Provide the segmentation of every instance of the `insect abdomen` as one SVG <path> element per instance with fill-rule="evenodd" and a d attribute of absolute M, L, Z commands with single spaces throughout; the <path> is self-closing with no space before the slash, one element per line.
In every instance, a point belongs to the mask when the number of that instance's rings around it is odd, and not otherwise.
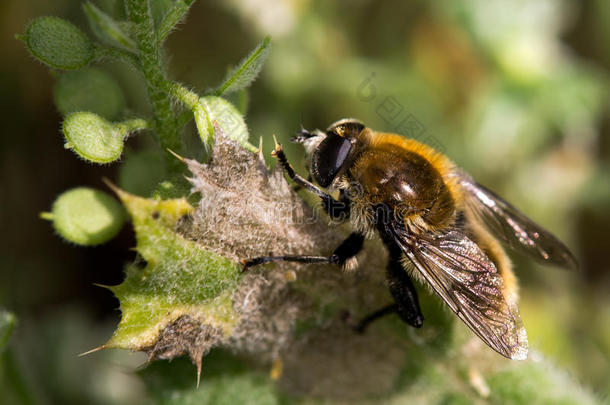
<path fill-rule="evenodd" d="M 439 172 L 428 159 L 417 153 L 391 144 L 379 145 L 366 151 L 359 156 L 350 173 L 353 180 L 359 183 L 367 200 L 374 204 L 385 204 L 405 218 L 419 216 L 433 227 L 440 226 L 448 222 L 454 216 L 454 202 L 450 191 Z"/>

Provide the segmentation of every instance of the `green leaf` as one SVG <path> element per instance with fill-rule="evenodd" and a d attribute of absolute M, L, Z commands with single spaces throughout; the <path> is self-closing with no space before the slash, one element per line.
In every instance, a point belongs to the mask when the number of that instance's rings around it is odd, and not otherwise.
<path fill-rule="evenodd" d="M 158 25 L 156 30 L 157 40 L 160 44 L 169 34 L 173 30 L 176 25 L 180 23 L 185 16 L 188 11 L 190 7 L 194 2 L 194 0 L 177 0 L 169 11 L 165 15 Z"/>
<path fill-rule="evenodd" d="M 64 238 L 69 241 L 80 245 L 89 246 L 102 244 L 115 237 L 122 227 L 126 219 L 125 211 L 115 198 L 101 191 L 85 187 L 80 187 L 62 193 L 53 204 L 51 213 L 44 213 L 40 215 L 45 219 L 52 220 L 54 229 Z"/>
<path fill-rule="evenodd" d="M 233 140 L 238 142 L 246 148 L 252 151 L 258 150 L 248 142 L 248 129 L 242 116 L 236 108 L 229 102 L 223 98 L 214 96 L 201 97 L 194 109 L 195 122 L 201 139 L 206 147 L 212 144 L 214 140 L 214 123 L 216 121 L 226 136 Z"/>
<path fill-rule="evenodd" d="M 137 49 L 134 41 L 125 30 L 125 24 L 116 21 L 110 16 L 98 8 L 92 3 L 88 1 L 82 5 L 93 32 L 99 39 L 108 44 L 119 47 L 132 52 L 136 52 Z"/>
<path fill-rule="evenodd" d="M 114 79 L 109 74 L 102 70 L 97 68 L 85 68 L 77 71 L 67 72 L 61 75 L 56 85 L 54 93 L 55 98 L 55 102 L 60 112 L 64 115 L 78 111 L 89 111 L 110 120 L 115 119 L 122 113 L 125 107 L 125 98 L 122 89 Z"/>
<path fill-rule="evenodd" d="M 229 94 L 226 98 L 234 105 L 235 105 L 239 112 L 244 116 L 246 115 L 248 109 L 249 103 L 249 97 L 248 90 L 245 88 L 237 92 Z"/>
<path fill-rule="evenodd" d="M 3 352 L 8 342 L 13 330 L 16 323 L 16 319 L 15 315 L 7 310 L 1 309 L 0 312 L 0 354 Z"/>
<path fill-rule="evenodd" d="M 140 373 L 149 390 L 152 398 L 156 404 L 180 405 L 185 404 L 232 405 L 242 404 L 265 405 L 272 405 L 280 403 L 279 397 L 272 381 L 263 373 L 248 368 L 248 364 L 235 358 L 235 356 L 223 350 L 213 350 L 205 359 L 204 379 L 198 388 L 192 374 L 192 366 L 183 359 L 177 359 L 171 362 L 155 362 Z"/>
<path fill-rule="evenodd" d="M 157 186 L 165 177 L 165 162 L 162 155 L 162 151 L 158 149 L 145 149 L 145 150 L 134 152 L 127 151 L 123 159 L 119 169 L 119 186 L 128 192 L 141 196 L 150 196 Z"/>
<path fill-rule="evenodd" d="M 162 330 L 180 325 L 183 329 L 186 323 L 208 328 L 221 336 L 228 336 L 239 318 L 234 311 L 231 295 L 236 287 L 239 274 L 238 266 L 230 260 L 203 249 L 194 242 L 186 239 L 174 231 L 177 222 L 194 210 L 185 198 L 168 200 L 143 199 L 116 188 L 117 193 L 131 216 L 136 234 L 137 250 L 147 264 L 143 270 L 134 265 L 128 267 L 126 279 L 121 285 L 110 288 L 120 300 L 122 319 L 114 335 L 103 347 L 148 351 L 152 357 L 161 357 L 159 350 L 180 347 L 175 341 L 170 343 L 167 339 L 178 338 L 179 333 L 175 330 L 162 340 Z M 200 354 L 189 352 L 194 361 L 200 360 Z"/>
<path fill-rule="evenodd" d="M 70 114 L 65 118 L 62 129 L 66 139 L 65 148 L 72 149 L 81 157 L 91 162 L 98 163 L 109 163 L 118 159 L 122 152 L 124 144 L 124 140 L 131 131 L 147 128 L 148 124 L 146 121 L 139 119 L 130 120 L 119 123 L 112 123 L 93 113 L 89 112 L 76 112 Z"/>
<path fill-rule="evenodd" d="M 160 199 L 165 199 L 180 198 L 187 195 L 187 201 L 190 203 L 197 203 L 197 198 L 195 194 L 189 195 L 191 193 L 192 185 L 182 174 L 177 174 L 171 178 L 158 183 L 152 194 L 153 198 Z"/>
<path fill-rule="evenodd" d="M 204 104 L 200 102 L 201 103 L 197 103 L 193 109 L 196 127 L 199 135 L 203 143 L 207 150 L 213 144 L 214 138 L 214 127 L 211 118 L 211 112 L 206 109 Z"/>
<path fill-rule="evenodd" d="M 536 362 L 512 363 L 507 367 L 489 375 L 488 381 L 491 394 L 489 399 L 494 403 L 511 405 L 530 404 L 551 404 L 578 405 L 597 404 L 598 402 L 593 396 L 549 361 L 541 361 L 540 359 Z"/>
<path fill-rule="evenodd" d="M 164 17 L 169 13 L 173 6 L 172 4 L 174 0 L 155 0 L 149 2 L 150 6 L 150 12 L 152 15 L 155 27 L 159 27 Z"/>
<path fill-rule="evenodd" d="M 80 68 L 86 65 L 92 60 L 94 55 L 92 42 L 89 39 L 83 32 L 71 23 L 62 19 L 55 17 L 40 17 L 31 22 L 26 29 L 25 35 L 19 38 L 24 40 L 29 51 L 40 61 L 53 68 L 67 70 L 71 70 Z"/>
<path fill-rule="evenodd" d="M 236 68 L 232 70 L 216 92 L 217 96 L 237 91 L 247 87 L 256 79 L 268 55 L 270 44 L 270 38 L 268 35 L 251 53 L 242 60 Z"/>

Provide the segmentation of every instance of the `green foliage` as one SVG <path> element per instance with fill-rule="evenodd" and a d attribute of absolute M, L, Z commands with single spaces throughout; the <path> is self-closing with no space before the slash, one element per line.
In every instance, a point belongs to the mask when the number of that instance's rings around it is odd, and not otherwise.
<path fill-rule="evenodd" d="M 100 40 L 107 44 L 121 48 L 131 52 L 137 52 L 134 41 L 125 30 L 126 25 L 118 22 L 98 8 L 92 3 L 88 1 L 83 4 L 83 8 L 93 32 Z"/>
<path fill-rule="evenodd" d="M 65 145 L 90 163 L 109 163 L 119 160 L 129 133 L 147 128 L 157 145 L 129 154 L 121 161 L 119 184 L 129 192 L 115 190 L 132 218 L 140 258 L 145 262 L 127 265 L 124 283 L 110 288 L 119 299 L 123 318 L 110 340 L 103 346 L 145 351 L 151 360 L 188 354 L 199 367 L 204 352 L 218 342 L 231 346 L 228 336 L 245 317 L 235 305 L 241 278 L 236 257 L 227 257 L 180 232 L 195 208 L 185 197 L 193 186 L 184 179 L 182 163 L 166 150 L 189 155 L 181 136 L 184 124 L 193 118 L 203 146 L 210 148 L 221 131 L 253 153 L 244 116 L 248 98 L 246 90 L 258 76 L 270 50 L 268 36 L 209 92 L 200 95 L 169 79 L 163 42 L 187 13 L 194 0 L 125 0 L 126 14 L 105 12 L 89 1 L 82 5 L 96 43 L 69 22 L 50 16 L 33 20 L 22 37 L 32 55 L 53 69 L 74 70 L 60 75 L 56 89 L 56 103 L 64 118 Z M 331 40 L 344 37 L 352 17 L 336 21 L 322 14 L 309 16 L 273 51 L 269 97 L 288 96 L 296 102 L 284 106 L 283 114 L 264 114 L 264 126 L 281 134 L 290 132 L 303 108 L 319 122 L 345 116 L 358 116 L 377 129 L 395 130 L 399 122 L 389 122 L 378 107 L 387 95 L 408 94 L 413 104 L 399 106 L 407 114 L 415 114 L 448 148 L 465 143 L 467 133 L 474 133 L 460 159 L 475 169 L 480 162 L 508 162 L 513 177 L 531 178 L 531 166 L 525 164 L 556 136 L 564 137 L 591 124 L 600 113 L 604 91 L 595 74 L 579 66 L 559 70 L 551 59 L 528 53 L 527 43 L 541 18 L 532 18 L 535 24 L 523 31 L 511 21 L 500 24 L 477 21 L 488 12 L 484 2 L 448 2 L 440 0 L 425 9 L 429 20 L 451 21 L 445 32 L 438 22 L 422 21 L 409 35 L 409 67 L 402 56 L 383 64 L 373 58 L 385 44 L 365 29 L 363 37 L 350 43 Z M 372 335 L 359 337 L 350 332 L 335 337 L 338 316 L 347 302 L 337 302 L 337 277 L 314 284 L 324 276 L 284 271 L 280 264 L 267 279 L 256 273 L 250 276 L 256 280 L 299 278 L 277 301 L 306 297 L 311 305 L 298 317 L 298 339 L 283 347 L 282 355 L 300 366 L 311 365 L 293 381 L 316 381 L 315 366 L 324 372 L 336 352 L 337 370 L 330 385 L 354 384 L 351 394 L 359 388 L 351 377 L 377 370 L 368 362 L 358 363 L 351 354 L 362 355 L 387 351 L 391 370 L 386 393 L 363 399 L 364 403 L 423 403 L 427 404 L 498 403 L 597 403 L 591 395 L 542 360 L 511 365 L 485 356 L 453 327 L 454 316 L 440 306 L 437 296 L 421 293 L 427 326 L 415 332 L 396 319 L 386 319 Z M 181 359 L 170 364 L 157 362 L 141 373 L 154 403 L 257 404 L 321 404 L 353 402 L 354 398 L 311 398 L 306 390 L 292 390 L 267 378 L 269 358 L 278 353 L 263 352 L 256 361 L 246 362 L 214 349 L 204 362 L 202 385 L 197 389 L 191 366 Z M 92 246 L 109 240 L 120 230 L 126 215 L 115 199 L 99 191 L 80 188 L 61 194 L 48 217 L 61 236 L 75 243 Z M 102 59 L 125 62 L 138 71 L 147 90 L 153 116 L 113 122 L 133 115 L 120 86 L 100 68 L 85 66 Z M 363 308 L 383 279 L 360 280 L 357 301 Z M 357 85 L 376 71 L 375 102 L 365 101 Z M 237 191 L 202 181 L 203 201 L 212 201 L 213 194 L 227 192 L 231 202 Z M 261 322 L 281 318 L 280 310 L 266 312 L 249 331 L 257 332 Z M 11 320 L 0 313 L 0 351 Z M 184 333 L 198 328 L 210 338 L 210 347 L 191 341 L 204 335 Z M 326 352 L 302 344 L 313 336 L 330 350 Z M 464 56 L 448 61 L 455 65 L 437 69 L 438 60 L 459 53 Z M 379 18 L 389 23 L 403 15 L 393 10 Z M 489 25 L 497 28 L 487 41 L 477 40 Z M 278 189 L 286 184 L 271 176 L 266 180 Z M 458 106 L 466 111 L 459 120 L 451 121 Z M 471 159 L 470 149 L 489 158 Z M 468 35 L 476 45 L 462 49 Z M 298 393 L 298 398 L 277 392 L 281 390 Z M 369 256 L 379 256 L 379 250 L 370 249 Z M 366 50 L 367 43 L 375 43 L 374 51 Z M 462 78 L 473 86 L 463 88 Z"/>
<path fill-rule="evenodd" d="M 136 234 L 138 252 L 148 264 L 144 270 L 132 265 L 127 269 L 127 278 L 120 286 L 110 287 L 121 302 L 122 320 L 113 336 L 105 346 L 135 350 L 143 350 L 153 347 L 158 338 L 159 331 L 182 316 L 187 315 L 228 335 L 236 320 L 230 297 L 236 285 L 238 270 L 234 263 L 227 259 L 202 249 L 193 242 L 185 239 L 173 231 L 177 221 L 192 212 L 193 208 L 185 199 L 169 200 L 156 200 L 140 198 L 117 189 L 117 193 L 130 214 Z"/>
<path fill-rule="evenodd" d="M 206 146 L 213 142 L 214 122 L 218 122 L 228 135 L 250 149 L 255 150 L 248 142 L 248 131 L 242 116 L 231 103 L 218 97 L 201 97 L 166 79 L 160 45 L 170 32 L 184 18 L 193 0 L 159 1 L 128 0 L 126 4 L 128 21 L 119 21 L 90 2 L 83 3 L 83 9 L 93 32 L 102 43 L 94 43 L 71 23 L 55 17 L 41 17 L 29 24 L 22 38 L 34 56 L 53 68 L 76 70 L 61 75 L 55 88 L 55 101 L 60 112 L 65 115 L 62 129 L 66 140 L 65 146 L 87 161 L 101 164 L 117 161 L 121 155 L 129 133 L 148 128 L 163 148 L 178 151 L 182 149 L 179 134 L 182 126 L 172 105 L 177 100 L 193 111 L 200 136 Z M 120 122 L 111 122 L 117 118 L 128 115 L 122 89 L 105 71 L 95 68 L 83 67 L 98 58 L 109 58 L 128 63 L 140 71 L 146 83 L 154 114 L 151 121 L 135 118 Z M 138 193 L 149 194 L 166 175 L 173 180 L 180 172 L 179 161 L 166 153 L 159 155 L 151 151 L 146 159 L 131 159 L 121 171 L 121 181 Z M 243 91 L 256 77 L 267 55 L 270 41 L 268 36 L 227 78 L 219 93 L 241 91 L 241 101 L 247 99 Z M 142 170 L 138 161 L 145 160 L 156 167 L 155 171 Z M 165 156 L 165 163 L 158 164 L 153 156 Z M 87 243 L 76 237 L 77 243 Z"/>
<path fill-rule="evenodd" d="M 93 48 L 93 44 L 84 33 L 71 23 L 62 19 L 54 17 L 41 17 L 36 19 L 29 24 L 23 38 L 29 51 L 39 60 L 52 68 L 70 70 L 81 68 L 91 62 L 94 56 Z"/>
<path fill-rule="evenodd" d="M 159 24 L 157 24 L 157 42 L 161 44 L 164 40 L 176 26 L 183 20 L 191 5 L 193 4 L 194 0 L 176 0 L 165 13 Z"/>
<path fill-rule="evenodd" d="M 547 362 L 531 362 L 520 367 L 511 366 L 489 377 L 490 399 L 495 403 L 511 405 L 532 404 L 587 405 L 598 403 L 591 396 L 578 386 L 562 371 L 557 370 L 553 365 Z"/>
<path fill-rule="evenodd" d="M 249 86 L 257 77 L 268 55 L 270 46 L 270 38 L 268 35 L 250 54 L 241 61 L 238 66 L 231 71 L 216 92 L 216 95 L 220 96 L 241 90 Z"/>
<path fill-rule="evenodd" d="M 121 188 L 130 193 L 140 196 L 150 196 L 153 192 L 165 178 L 165 162 L 161 151 L 153 149 L 146 149 L 139 151 L 127 151 L 123 159 L 120 167 L 118 183 Z M 186 194 L 184 193 L 175 196 L 181 196 Z"/>
<path fill-rule="evenodd" d="M 201 98 L 194 112 L 196 125 L 203 144 L 207 146 L 213 143 L 215 133 L 213 124 L 214 120 L 218 123 L 228 137 L 238 142 L 253 151 L 257 149 L 248 143 L 248 129 L 242 116 L 235 106 L 223 98 L 214 96 L 207 96 Z"/>
<path fill-rule="evenodd" d="M 64 115 L 74 112 L 81 111 L 86 111 L 96 114 L 109 120 L 113 120 L 117 118 L 124 112 L 125 106 L 125 98 L 122 89 L 114 79 L 107 73 L 103 70 L 96 68 L 84 68 L 82 69 L 62 74 L 57 82 L 54 93 L 55 98 L 55 102 L 60 112 Z"/>
<path fill-rule="evenodd" d="M 91 246 L 104 243 L 116 236 L 124 224 L 126 217 L 123 207 L 112 197 L 101 191 L 84 187 L 80 187 L 62 193 L 54 203 L 51 212 L 42 214 L 42 218 L 51 220 L 57 233 L 68 241 L 85 246 Z"/>
<path fill-rule="evenodd" d="M 182 358 L 171 363 L 163 362 L 156 362 L 140 373 L 153 395 L 154 404 L 180 405 L 197 404 L 231 405 L 236 404 L 257 404 L 272 405 L 282 403 L 272 382 L 264 373 L 254 370 L 245 362 L 240 360 L 226 351 L 216 349 L 206 356 L 204 374 L 202 383 L 198 388 L 192 374 L 192 366 Z"/>
<path fill-rule="evenodd" d="M 62 130 L 66 139 L 65 148 L 74 150 L 74 152 L 84 159 L 94 163 L 110 163 L 120 158 L 124 145 L 125 138 L 133 131 L 146 128 L 149 125 L 144 121 L 139 119 L 126 121 L 118 123 L 112 123 L 93 113 L 89 112 L 76 112 L 68 114 L 64 120 Z"/>

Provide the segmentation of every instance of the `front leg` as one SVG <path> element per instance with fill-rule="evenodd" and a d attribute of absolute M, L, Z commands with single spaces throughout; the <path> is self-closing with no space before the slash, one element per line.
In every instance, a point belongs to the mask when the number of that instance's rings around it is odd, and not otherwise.
<path fill-rule="evenodd" d="M 277 141 L 274 136 L 275 148 L 271 155 L 276 158 L 284 171 L 297 185 L 313 193 L 321 198 L 323 207 L 332 220 L 346 220 L 349 216 L 349 200 L 342 195 L 340 202 L 314 184 L 310 181 L 297 174 L 287 159 L 281 145 Z"/>

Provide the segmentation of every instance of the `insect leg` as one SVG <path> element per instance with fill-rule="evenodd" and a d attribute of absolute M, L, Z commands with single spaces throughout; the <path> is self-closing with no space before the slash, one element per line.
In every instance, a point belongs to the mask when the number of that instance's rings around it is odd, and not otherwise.
<path fill-rule="evenodd" d="M 330 196 L 318 187 L 295 172 L 293 168 L 286 158 L 285 154 L 281 145 L 276 141 L 274 150 L 271 155 L 276 158 L 281 166 L 284 172 L 298 185 L 302 187 L 324 199 L 326 197 L 332 197 Z"/>
<path fill-rule="evenodd" d="M 354 330 L 359 333 L 363 333 L 366 329 L 368 325 L 378 319 L 390 314 L 397 312 L 397 304 L 390 304 L 368 315 L 359 322 L 357 326 L 355 326 Z"/>
<path fill-rule="evenodd" d="M 346 219 L 349 215 L 349 202 L 345 197 L 340 201 L 335 200 L 333 197 L 312 183 L 311 181 L 304 178 L 295 172 L 293 168 L 287 159 L 281 145 L 276 140 L 275 148 L 272 154 L 278 161 L 284 171 L 296 184 L 299 188 L 303 188 L 313 193 L 322 199 L 324 209 L 333 220 Z"/>
<path fill-rule="evenodd" d="M 357 255 L 362 249 L 364 238 L 362 234 L 354 232 L 349 235 L 335 250 L 330 256 L 296 255 L 264 256 L 243 260 L 243 272 L 249 268 L 254 266 L 271 262 L 284 261 L 306 263 L 323 263 L 334 264 L 342 266 L 351 258 Z"/>
<path fill-rule="evenodd" d="M 386 306 L 366 316 L 355 328 L 357 332 L 362 333 L 370 323 L 386 315 L 396 312 L 402 320 L 412 326 L 418 328 L 423 325 L 424 318 L 420 309 L 416 290 L 410 278 L 403 267 L 400 260 L 402 254 L 399 248 L 394 244 L 388 246 L 390 256 L 387 268 L 387 276 L 390 292 L 396 302 Z"/>
<path fill-rule="evenodd" d="M 292 190 L 296 192 L 300 191 L 303 187 L 298 184 L 294 184 L 296 185 L 293 185 Z M 307 178 L 308 183 L 309 182 L 312 182 L 312 177 L 310 173 Z"/>
<path fill-rule="evenodd" d="M 400 318 L 411 326 L 418 328 L 423 325 L 424 318 L 420 308 L 418 299 L 417 292 L 409 276 L 401 263 L 401 251 L 395 246 L 390 249 L 390 259 L 387 269 L 387 276 L 390 292 L 394 299 L 396 304 L 396 311 Z"/>

